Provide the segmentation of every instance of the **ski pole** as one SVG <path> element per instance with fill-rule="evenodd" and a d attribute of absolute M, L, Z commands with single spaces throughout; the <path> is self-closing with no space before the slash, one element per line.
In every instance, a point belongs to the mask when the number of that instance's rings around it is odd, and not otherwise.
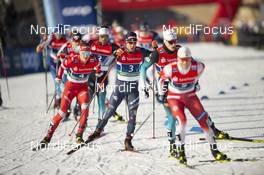
<path fill-rule="evenodd" d="M 46 111 L 47 114 L 55 98 L 56 95 L 55 92 L 51 100 L 49 105 L 48 106 L 47 110 Z"/>
<path fill-rule="evenodd" d="M 133 135 L 135 136 L 136 134 L 140 129 L 147 121 L 151 116 L 152 116 L 153 112 L 150 112 L 145 119 L 140 125 L 134 133 Z"/>
<path fill-rule="evenodd" d="M 98 77 L 96 75 L 95 84 L 95 92 L 94 90 L 95 94 L 97 91 L 97 87 Z M 94 98 L 93 101 L 93 115 L 95 112 L 95 103 L 96 99 L 95 101 L 96 98 Z"/>
<path fill-rule="evenodd" d="M 106 74 L 102 80 L 99 84 L 100 88 L 102 86 L 107 78 L 109 73 L 110 73 L 111 69 L 115 64 L 112 64 L 109 68 Z M 79 119 L 76 123 L 72 130 L 69 134 L 69 136 L 71 136 L 78 124 L 83 116 L 82 113 Z M 89 106 L 90 105 L 92 100 L 95 98 L 96 92 L 94 92 L 92 97 L 88 104 L 88 108 Z"/>
<path fill-rule="evenodd" d="M 153 90 L 152 93 L 153 91 L 153 112 L 152 110 L 153 114 L 152 117 L 153 115 L 153 139 L 155 139 L 155 66 L 153 63 L 153 82 L 152 86 Z"/>
<path fill-rule="evenodd" d="M 9 101 L 11 99 L 10 96 L 10 92 L 8 80 L 7 73 L 4 62 L 4 53 L 2 45 L 2 40 L 0 40 L 0 45 L 1 59 L 3 70 L 6 82 L 7 89 Z"/>
<path fill-rule="evenodd" d="M 47 57 L 47 49 L 46 46 L 42 52 L 43 59 L 42 57 L 43 61 L 43 65 L 45 72 L 45 86 L 46 100 L 46 107 L 48 110 L 48 89 L 47 74 L 47 61 L 46 63 Z"/>
<path fill-rule="evenodd" d="M 128 98 L 126 96 L 125 103 L 125 107 L 126 117 L 126 121 L 128 121 Z"/>

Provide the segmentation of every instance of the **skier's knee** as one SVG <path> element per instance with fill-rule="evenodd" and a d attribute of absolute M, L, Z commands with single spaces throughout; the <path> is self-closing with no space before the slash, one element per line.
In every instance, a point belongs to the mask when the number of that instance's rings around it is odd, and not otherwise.
<path fill-rule="evenodd" d="M 59 109 L 58 113 L 61 118 L 65 118 L 66 117 L 66 113 L 64 111 L 60 110 Z"/>
<path fill-rule="evenodd" d="M 84 110 L 88 109 L 88 103 L 84 103 L 81 105 L 81 109 Z"/>

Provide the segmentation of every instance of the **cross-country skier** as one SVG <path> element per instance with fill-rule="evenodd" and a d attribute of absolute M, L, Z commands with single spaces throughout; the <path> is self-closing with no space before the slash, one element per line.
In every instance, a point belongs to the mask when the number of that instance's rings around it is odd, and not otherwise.
<path fill-rule="evenodd" d="M 114 43 L 121 47 L 122 46 L 126 45 L 125 44 L 125 31 L 123 27 L 119 26 L 117 26 L 114 31 L 113 33 Z"/>
<path fill-rule="evenodd" d="M 109 39 L 109 30 L 107 26 L 101 26 L 98 32 L 99 38 L 96 40 L 92 40 L 87 44 L 89 45 L 91 49 L 91 53 L 98 58 L 101 64 L 102 74 L 97 79 L 97 83 L 101 83 L 107 73 L 109 69 L 110 65 L 114 63 L 114 57 L 113 53 L 120 47 L 115 44 L 110 42 Z M 107 84 L 108 86 L 108 79 L 106 79 L 103 84 L 103 87 L 98 87 L 97 92 L 99 111 L 99 120 L 101 120 L 105 111 L 106 89 Z M 89 83 L 91 91 L 91 95 L 92 93 L 93 95 L 95 88 L 96 77 L 91 75 Z M 115 113 L 114 116 L 117 120 L 123 120 L 122 116 L 118 115 L 120 114 Z"/>
<path fill-rule="evenodd" d="M 137 46 L 140 47 L 144 48 L 148 50 L 153 50 L 152 43 L 154 41 L 158 42 L 162 42 L 159 36 L 155 31 L 151 31 L 149 26 L 147 22 L 142 22 L 139 26 L 139 30 L 136 30 L 135 32 L 137 35 Z"/>
<path fill-rule="evenodd" d="M 71 35 L 71 36 L 70 40 L 61 47 L 57 55 L 59 59 L 60 57 L 61 62 L 66 58 L 75 54 L 78 54 L 79 52 L 80 46 L 82 39 L 82 34 L 77 31 L 73 31 Z M 76 119 L 81 113 L 81 111 L 80 106 L 78 102 L 76 102 L 76 104 L 73 110 L 73 114 Z M 62 77 L 62 81 L 61 84 L 63 90 L 67 79 L 66 76 L 67 72 L 64 73 Z M 67 116 L 64 118 L 67 120 L 69 116 L 70 112 L 70 110 L 69 108 Z"/>
<path fill-rule="evenodd" d="M 177 37 L 176 33 L 172 30 L 167 30 L 163 32 L 164 44 L 160 47 L 154 51 L 152 53 L 148 62 L 145 62 L 141 67 L 141 75 L 145 81 L 143 82 L 146 82 L 146 71 L 150 66 L 155 65 L 155 78 L 156 82 L 158 82 L 160 77 L 159 74 L 163 67 L 170 63 L 177 61 L 177 55 L 178 49 L 182 46 L 177 44 Z M 162 102 L 167 118 L 166 127 L 168 131 L 167 132 L 168 138 L 169 136 L 170 148 L 170 156 L 175 157 L 175 145 L 176 119 L 173 117 L 171 112 L 168 106 L 166 99 L 164 101 L 160 100 L 157 95 L 157 99 L 161 104 Z M 209 118 L 210 126 L 213 130 L 216 137 L 221 138 L 228 137 L 228 134 L 224 132 L 217 129 L 212 121 L 209 116 Z M 166 87 L 168 86 L 168 82 L 166 80 L 164 84 L 165 88 Z M 146 89 L 144 91 L 148 91 L 147 87 L 148 86 L 144 85 Z M 197 83 L 196 88 L 199 87 Z"/>
<path fill-rule="evenodd" d="M 95 71 L 100 74 L 100 66 L 99 62 L 97 58 L 91 55 L 90 48 L 86 45 L 81 45 L 79 54 L 73 55 L 63 61 L 58 72 L 58 76 L 57 81 L 61 81 L 63 72 L 65 70 L 67 70 L 67 80 L 63 94 L 61 103 L 60 108 L 57 114 L 53 118 L 50 124 L 50 127 L 46 136 L 41 142 L 42 147 L 47 145 L 50 141 L 54 133 L 60 122 L 65 116 L 73 98 L 77 97 L 79 102 L 81 106 L 81 116 L 79 128 L 76 135 L 76 142 L 79 143 L 84 142 L 82 137 L 84 130 L 86 126 L 87 119 L 89 112 L 88 113 L 89 93 L 88 83 L 89 75 Z"/>
<path fill-rule="evenodd" d="M 50 72 L 52 76 L 53 82 L 54 80 L 54 85 L 56 93 L 55 99 L 54 108 L 59 108 L 61 99 L 61 89 L 55 80 L 59 65 L 60 64 L 59 59 L 57 56 L 57 54 L 62 45 L 66 43 L 67 41 L 64 35 L 58 31 L 57 32 L 50 34 L 47 39 L 44 38 L 42 43 L 39 44 L 36 49 L 37 52 L 41 52 L 45 47 L 48 47 L 50 49 L 49 56 L 49 66 Z M 61 26 L 60 27 L 61 29 Z"/>
<path fill-rule="evenodd" d="M 196 94 L 195 84 L 198 82 L 199 78 L 204 70 L 204 64 L 200 62 L 193 59 L 189 48 L 185 47 L 180 47 L 177 53 L 177 61 L 166 65 L 163 69 L 160 74 L 159 93 L 159 98 L 162 102 L 166 98 L 169 106 L 174 118 L 178 120 L 177 133 L 177 141 L 180 141 L 177 145 L 177 157 L 181 163 L 185 164 L 187 163 L 184 146 L 185 142 L 186 124 L 186 118 L 185 114 L 184 109 L 187 108 L 200 125 L 205 134 L 207 139 L 210 144 L 210 147 L 212 154 L 216 160 L 226 160 L 227 156 L 218 150 L 214 137 L 214 133 L 210 127 L 208 123 L 209 117 L 207 113 L 204 109 L 199 99 Z M 164 92 L 163 86 L 166 79 L 169 79 L 167 97 L 165 96 L 166 88 Z"/>
<path fill-rule="evenodd" d="M 136 47 L 137 37 L 134 32 L 129 32 L 126 37 L 126 42 L 124 50 L 120 49 L 116 52 L 118 53 L 117 62 L 117 78 L 114 90 L 110 97 L 109 106 L 104 114 L 103 119 L 97 125 L 96 129 L 93 134 L 90 135 L 88 139 L 92 140 L 99 137 L 111 116 L 112 116 L 124 98 L 127 101 L 129 113 L 129 119 L 127 127 L 127 131 L 125 140 L 124 145 L 125 143 L 125 150 L 132 151 L 134 148 L 131 142 L 133 135 L 136 123 L 136 119 L 137 111 L 139 103 L 139 99 L 138 82 L 140 78 L 140 67 L 146 56 L 150 54 L 150 52 L 142 48 Z"/>

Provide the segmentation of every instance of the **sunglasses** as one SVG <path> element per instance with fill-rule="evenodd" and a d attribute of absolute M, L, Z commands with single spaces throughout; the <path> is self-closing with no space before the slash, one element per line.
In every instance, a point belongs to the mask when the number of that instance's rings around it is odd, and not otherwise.
<path fill-rule="evenodd" d="M 167 42 L 170 43 L 168 44 L 172 45 L 177 43 L 177 40 L 172 40 Z"/>
<path fill-rule="evenodd" d="M 182 61 L 186 61 L 189 62 L 193 59 L 191 57 L 188 57 L 184 58 L 178 58 L 178 60 Z"/>
<path fill-rule="evenodd" d="M 85 56 L 83 57 L 87 57 L 91 55 L 91 53 L 87 51 L 80 51 L 80 55 Z"/>
<path fill-rule="evenodd" d="M 99 35 L 100 38 L 108 38 L 110 36 L 106 35 Z"/>
<path fill-rule="evenodd" d="M 136 42 L 132 41 L 127 41 L 128 44 L 133 45 L 131 44 L 136 44 Z"/>

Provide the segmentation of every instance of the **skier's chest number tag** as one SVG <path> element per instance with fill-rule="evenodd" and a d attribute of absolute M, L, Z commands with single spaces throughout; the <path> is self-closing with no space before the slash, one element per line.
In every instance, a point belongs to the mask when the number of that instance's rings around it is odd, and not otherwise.
<path fill-rule="evenodd" d="M 127 65 L 123 64 L 122 65 L 118 65 L 118 70 L 123 71 L 121 72 L 125 72 L 132 73 L 139 72 L 140 66 L 139 64 L 131 64 Z"/>

